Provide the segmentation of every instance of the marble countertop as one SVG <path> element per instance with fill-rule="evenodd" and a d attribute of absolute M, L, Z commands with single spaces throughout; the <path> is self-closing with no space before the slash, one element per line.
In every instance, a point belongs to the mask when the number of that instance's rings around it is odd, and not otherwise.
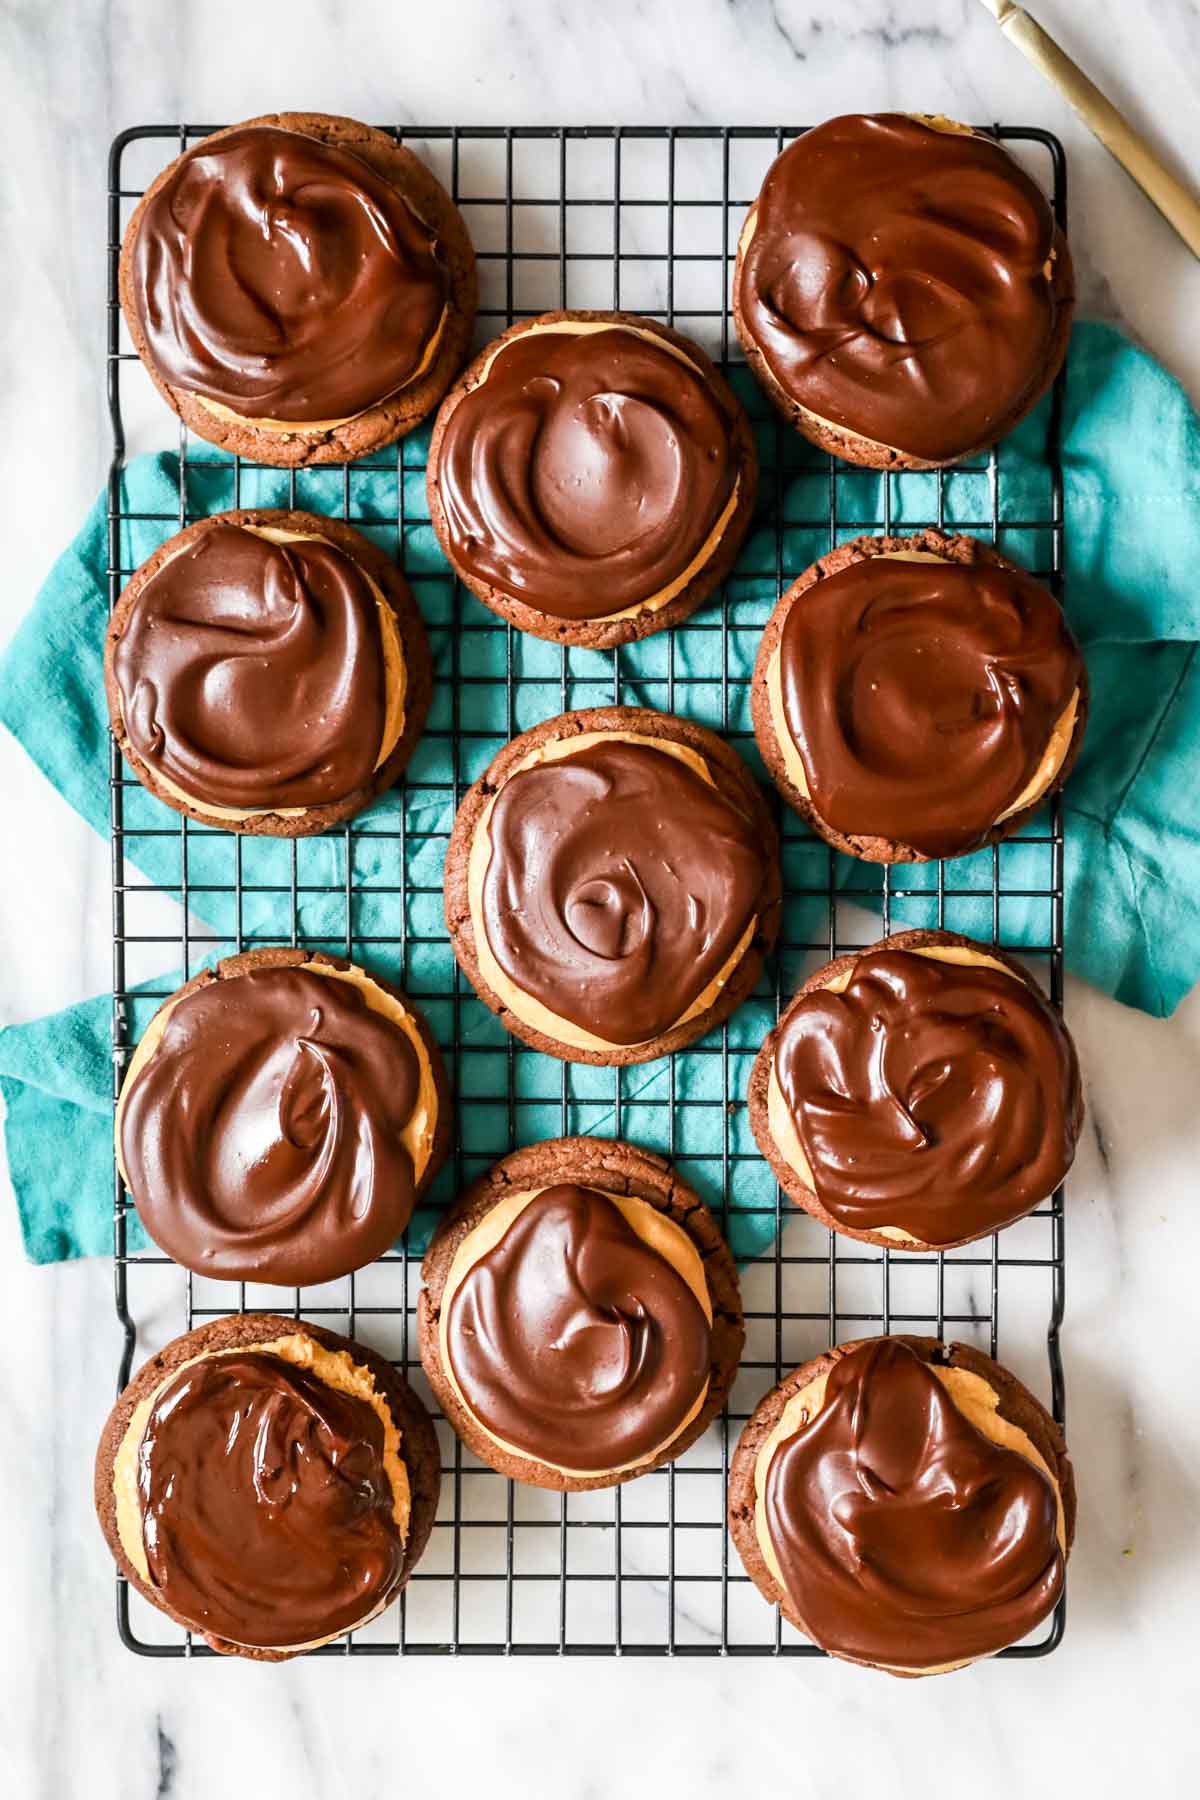
<path fill-rule="evenodd" d="M 1193 993 L 1170 1022 L 1151 1021 L 1073 983 L 1067 1006 L 1083 1059 L 1091 1128 L 1069 1187 L 1066 1358 L 1071 1442 L 1082 1489 L 1066 1644 L 1050 1661 L 984 1665 L 943 1681 L 904 1685 L 828 1663 L 432 1660 L 260 1666 L 133 1661 L 113 1629 L 111 1568 L 91 1516 L 91 1456 L 110 1399 L 118 1341 L 106 1263 L 31 1270 L 22 1260 L 13 1208 L 0 1199 L 0 1290 L 7 1350 L 0 1367 L 7 1450 L 0 1462 L 0 1556 L 8 1621 L 0 1654 L 0 1784 L 23 1800 L 272 1792 L 381 1798 L 394 1791 L 579 1796 L 927 1793 L 991 1796 L 1087 1791 L 1091 1796 L 1192 1793 L 1200 1747 L 1200 1553 L 1200 1415 L 1195 1404 L 1200 1052 L 1200 997 Z M 777 123 L 890 106 L 1049 126 L 1065 140 L 1070 162 L 1072 238 L 1085 312 L 1120 319 L 1200 396 L 1200 265 L 972 0 L 450 0 L 419 8 L 377 0 L 216 0 L 165 8 L 123 0 L 14 1 L 0 14 L 8 293 L 0 442 L 9 574 L 0 591 L 1 642 L 103 480 L 108 450 L 102 387 L 102 200 L 107 142 L 138 121 L 233 120 L 276 107 L 308 107 L 396 123 Z M 0 1025 L 104 989 L 109 979 L 108 852 L 1 735 Z M 1037 0 L 1034 11 L 1184 173 L 1200 174 L 1200 13 L 1193 0 Z"/>

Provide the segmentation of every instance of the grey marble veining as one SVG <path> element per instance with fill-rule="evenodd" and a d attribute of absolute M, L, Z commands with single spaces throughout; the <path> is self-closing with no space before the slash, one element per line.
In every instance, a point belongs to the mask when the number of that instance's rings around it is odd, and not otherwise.
<path fill-rule="evenodd" d="M 7 1325 L 0 1374 L 6 1453 L 0 1460 L 0 1555 L 7 1612 L 0 1668 L 0 1783 L 23 1800 L 142 1800 L 256 1792 L 383 1797 L 398 1791 L 633 1800 L 634 1795 L 897 1794 L 1189 1793 L 1200 1748 L 1195 1620 L 1200 1612 L 1200 1424 L 1194 1399 L 1200 1230 L 1193 1178 L 1200 1146 L 1200 1002 L 1194 994 L 1170 1023 L 1150 1021 L 1074 984 L 1068 1002 L 1084 1063 L 1092 1125 L 1070 1185 L 1068 1311 L 1064 1340 L 1081 1504 L 1066 1647 L 1049 1663 L 991 1665 L 942 1681 L 904 1685 L 828 1664 L 497 1662 L 303 1663 L 282 1669 L 133 1661 L 117 1646 L 110 1567 L 91 1516 L 91 1455 L 110 1397 L 116 1346 L 109 1268 L 99 1263 L 32 1272 L 23 1264 L 8 1196 L 0 1205 L 0 1287 Z M 850 108 L 899 106 L 1052 126 L 1070 153 L 1072 236 L 1085 310 L 1121 319 L 1200 395 L 1200 270 L 1166 226 L 971 0 L 524 0 L 438 0 L 425 6 L 332 0 L 252 4 L 9 0 L 0 16 L 7 308 L 0 393 L 7 566 L 0 592 L 0 638 L 6 637 L 103 479 L 107 448 L 102 388 L 103 196 L 107 142 L 121 125 L 158 120 L 227 121 L 279 106 L 308 106 L 386 122 L 802 122 Z M 0 1024 L 102 990 L 108 978 L 108 853 L 2 737 L 4 816 L 0 898 Z M 1184 171 L 1200 172 L 1200 14 L 1192 0 L 1035 0 L 1034 11 Z"/>

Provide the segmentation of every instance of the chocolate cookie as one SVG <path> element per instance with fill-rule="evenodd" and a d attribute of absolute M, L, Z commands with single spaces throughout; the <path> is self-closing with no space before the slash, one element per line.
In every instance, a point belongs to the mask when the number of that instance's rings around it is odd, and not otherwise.
<path fill-rule="evenodd" d="M 675 1459 L 697 1440 L 723 1407 L 740 1359 L 745 1334 L 735 1265 L 710 1211 L 661 1158 L 627 1144 L 576 1136 L 515 1150 L 475 1183 L 437 1230 L 423 1264 L 418 1326 L 421 1361 L 439 1403 L 456 1432 L 482 1461 L 513 1479 L 563 1492 L 614 1486 Z"/>
<path fill-rule="evenodd" d="M 783 798 L 827 841 L 847 854 L 882 863 L 918 862 L 970 853 L 1018 831 L 1070 773 L 1082 742 L 1089 695 L 1082 655 L 1051 592 L 981 541 L 928 529 L 907 537 L 863 537 L 838 547 L 807 569 L 781 597 L 763 633 L 752 681 L 751 706 L 759 749 Z"/>
<path fill-rule="evenodd" d="M 633 1064 L 671 1053 L 721 1023 L 749 993 L 778 929 L 780 898 L 777 835 L 763 796 L 739 757 L 716 735 L 684 719 L 643 708 L 614 707 L 567 713 L 543 723 L 507 745 L 464 797 L 454 824 L 445 866 L 445 913 L 455 955 L 479 997 L 526 1043 L 566 1060 L 598 1064 Z"/>
<path fill-rule="evenodd" d="M 742 1433 L 729 1472 L 729 1524 L 736 1548 L 756 1588 L 792 1625 L 834 1656 L 899 1675 L 928 1675 L 959 1668 L 1025 1637 L 1052 1611 L 1062 1591 L 1077 1511 L 1074 1478 L 1061 1429 L 1030 1392 L 1004 1367 L 968 1345 L 896 1335 L 843 1344 L 796 1369 L 761 1401 Z"/>
<path fill-rule="evenodd" d="M 208 1277 L 302 1287 L 331 1280 L 363 1267 L 392 1247 L 445 1157 L 450 1117 L 448 1086 L 440 1052 L 423 1018 L 396 987 L 338 957 L 297 948 L 261 948 L 223 961 L 197 975 L 159 1008 L 133 1055 L 118 1102 L 115 1127 L 117 1162 L 150 1238 L 183 1266 Z"/>
<path fill-rule="evenodd" d="M 424 626 L 408 585 L 393 559 L 344 522 L 301 511 L 242 510 L 205 518 L 167 541 L 133 574 L 111 617 L 105 647 L 105 686 L 113 732 L 127 762 L 147 790 L 185 816 L 243 834 L 294 837 L 317 833 L 360 812 L 401 775 L 423 730 L 432 694 L 432 666 Z"/>
<path fill-rule="evenodd" d="M 268 1314 L 241 1314 L 216 1320 L 174 1340 L 142 1366 L 118 1399 L 100 1438 L 95 1465 L 95 1502 L 101 1528 L 121 1572 L 144 1598 L 224 1654 L 278 1662 L 363 1624 L 396 1597 L 425 1547 L 435 1518 L 440 1484 L 440 1454 L 432 1421 L 409 1385 L 387 1360 L 361 1344 L 306 1322 Z M 143 1533 L 146 1507 L 155 1515 L 152 1539 Z M 396 1485 L 397 1462 L 406 1478 L 407 1496 Z M 397 1447 L 384 1419 L 400 1434 Z"/>
<path fill-rule="evenodd" d="M 276 466 L 348 461 L 388 444 L 413 428 L 441 400 L 466 355 L 477 305 L 475 257 L 460 213 L 424 162 L 385 133 L 345 118 L 317 113 L 272 113 L 211 134 L 171 163 L 148 188 L 126 228 L 119 269 L 120 302 L 135 348 L 163 397 L 194 433 L 232 452 Z"/>
<path fill-rule="evenodd" d="M 427 472 L 430 517 L 442 548 L 460 578 L 480 600 L 520 629 L 548 640 L 605 649 L 672 627 L 695 610 L 729 572 L 753 515 L 758 461 L 748 420 L 735 395 L 700 346 L 665 325 L 624 312 L 557 311 L 517 323 L 483 351 L 444 401 L 434 427 Z"/>
<path fill-rule="evenodd" d="M 891 113 L 837 117 L 803 134 L 773 162 L 741 233 L 734 276 L 732 318 L 751 367 L 776 407 L 810 441 L 847 461 L 875 468 L 925 469 L 943 466 L 991 445 L 1011 431 L 1050 386 L 1065 356 L 1074 304 L 1073 272 L 1067 242 L 1042 191 L 995 140 L 942 117 Z"/>
<path fill-rule="evenodd" d="M 749 1117 L 755 1139 L 789 1197 L 834 1231 L 895 1250 L 947 1249 L 975 1241 L 1020 1218 L 1051 1197 L 1072 1164 L 1084 1113 L 1076 1050 L 1060 1017 L 1031 978 L 1005 953 L 954 933 L 916 930 L 894 935 L 865 951 L 837 958 L 808 978 L 766 1039 L 750 1072 Z"/>

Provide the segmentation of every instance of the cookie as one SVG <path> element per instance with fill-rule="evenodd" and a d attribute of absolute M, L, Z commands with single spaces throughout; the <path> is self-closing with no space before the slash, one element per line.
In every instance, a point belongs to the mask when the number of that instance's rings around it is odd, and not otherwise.
<path fill-rule="evenodd" d="M 619 1065 L 651 1060 L 684 1046 L 722 1022 L 751 990 L 777 932 L 781 894 L 777 836 L 765 799 L 737 754 L 711 731 L 680 718 L 644 708 L 614 707 L 566 713 L 508 743 L 464 798 L 454 824 L 445 866 L 445 914 L 455 956 L 476 992 L 516 1037 L 566 1061 Z"/>
<path fill-rule="evenodd" d="M 984 449 L 1009 433 L 1050 387 L 1064 359 L 1074 306 L 1074 278 L 1066 240 L 1041 189 L 993 138 L 941 117 L 895 113 L 838 117 L 799 136 L 772 164 L 741 232 L 733 281 L 732 318 L 753 372 L 784 418 L 819 447 L 849 462 L 880 469 L 935 469 Z"/>
<path fill-rule="evenodd" d="M 458 209 L 423 162 L 388 134 L 340 116 L 283 111 L 210 134 L 170 164 L 149 187 L 128 223 L 119 264 L 119 296 L 133 345 L 163 397 L 193 433 L 233 453 L 276 466 L 346 462 L 383 447 L 411 430 L 436 406 L 462 366 L 478 303 L 474 252 Z"/>
<path fill-rule="evenodd" d="M 729 1470 L 729 1528 L 745 1569 L 759 1591 L 798 1630 L 835 1656 L 897 1675 L 922 1676 L 954 1670 L 1022 1639 L 1050 1614 L 1062 1593 L 1077 1511 L 1074 1478 L 1061 1429 L 1024 1385 L 993 1359 L 967 1345 L 898 1335 L 843 1344 L 796 1369 L 760 1402 L 743 1431 Z"/>
<path fill-rule="evenodd" d="M 441 405 L 432 438 L 427 473 L 430 516 L 441 547 L 461 580 L 482 602 L 521 630 L 551 641 L 606 649 L 669 628 L 691 614 L 728 574 L 753 516 L 758 463 L 749 422 L 737 398 L 699 345 L 663 324 L 625 312 L 557 311 L 517 323 L 482 352 Z"/>
<path fill-rule="evenodd" d="M 743 1349 L 744 1327 L 735 1265 L 710 1211 L 663 1159 L 625 1143 L 575 1136 L 513 1151 L 473 1185 L 434 1235 L 423 1265 L 417 1327 L 422 1365 L 446 1417 L 471 1451 L 500 1474 L 562 1492 L 613 1486 L 675 1459 L 697 1440 L 723 1407 Z"/>
<path fill-rule="evenodd" d="M 752 681 L 751 708 L 759 750 L 780 793 L 820 836 L 844 853 L 880 863 L 919 862 L 968 854 L 1017 832 L 1069 775 L 1083 740 L 1089 688 L 1083 658 L 1052 593 L 979 540 L 928 529 L 907 537 L 863 537 L 837 547 L 806 570 L 781 597 L 763 632 Z"/>
<path fill-rule="evenodd" d="M 430 1416 L 397 1370 L 375 1351 L 321 1327 L 272 1314 L 241 1314 L 215 1320 L 174 1340 L 142 1366 L 118 1399 L 100 1437 L 95 1466 L 95 1503 L 101 1527 L 121 1573 L 145 1599 L 223 1654 L 279 1662 L 364 1624 L 397 1596 L 424 1549 L 434 1521 L 440 1485 L 440 1453 Z M 143 1529 L 147 1508 L 154 1517 L 153 1535 Z"/>
<path fill-rule="evenodd" d="M 150 1238 L 178 1262 L 204 1277 L 309 1287 L 353 1272 L 390 1250 L 447 1154 L 450 1120 L 448 1085 L 441 1055 L 425 1021 L 398 988 L 340 958 L 299 948 L 260 948 L 223 961 L 196 976 L 160 1006 L 135 1050 L 123 1083 L 114 1121 L 117 1163 Z"/>
<path fill-rule="evenodd" d="M 757 1143 L 788 1196 L 833 1231 L 896 1251 L 950 1249 L 986 1237 L 1051 1198 L 1072 1164 L 1084 1115 L 1077 1055 L 1066 1027 L 1035 982 L 1005 953 L 955 933 L 918 930 L 899 933 L 859 953 L 836 958 L 807 979 L 766 1039 L 752 1067 L 748 1094 L 750 1123 Z"/>
<path fill-rule="evenodd" d="M 391 558 L 344 522 L 301 511 L 241 510 L 205 518 L 167 541 L 134 573 L 111 616 L 105 646 L 105 686 L 112 728 L 122 754 L 143 786 L 170 807 L 195 820 L 242 834 L 296 837 L 320 832 L 357 814 L 403 773 L 424 727 L 432 695 L 432 665 L 424 626 L 407 582 Z"/>

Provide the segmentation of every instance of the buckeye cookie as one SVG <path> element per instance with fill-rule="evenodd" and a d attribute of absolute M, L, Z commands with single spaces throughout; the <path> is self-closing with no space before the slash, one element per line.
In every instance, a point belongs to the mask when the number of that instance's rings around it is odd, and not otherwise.
<path fill-rule="evenodd" d="M 398 989 L 342 959 L 301 949 L 270 947 L 231 957 L 196 976 L 159 1008 L 134 1052 L 117 1102 L 115 1136 L 119 1169 L 150 1238 L 178 1262 L 202 1276 L 300 1287 L 324 1282 L 359 1269 L 391 1249 L 444 1158 L 449 1132 L 448 1090 L 441 1057 L 426 1023 Z"/>
<path fill-rule="evenodd" d="M 1076 1050 L 1060 1016 L 1020 966 L 1000 952 L 953 933 L 917 930 L 894 935 L 864 951 L 830 961 L 806 981 L 765 1041 L 751 1070 L 748 1116 L 757 1142 L 789 1197 L 834 1231 L 888 1248 L 915 1251 L 952 1248 L 982 1238 L 1021 1218 L 1053 1195 L 1072 1164 L 1084 1114 Z"/>
<path fill-rule="evenodd" d="M 759 749 L 781 794 L 822 837 L 847 854 L 886 864 L 962 856 L 1012 834 L 1067 777 L 1081 745 L 1087 709 L 1087 680 L 1082 656 L 1052 593 L 978 540 L 927 530 L 910 537 L 864 537 L 841 546 L 809 568 L 781 597 L 763 633 L 752 682 L 752 712 Z"/>
<path fill-rule="evenodd" d="M 213 1321 L 174 1340 L 145 1363 L 119 1397 L 101 1436 L 95 1463 L 95 1504 L 104 1535 L 123 1575 L 144 1598 L 221 1653 L 277 1662 L 363 1626 L 399 1594 L 425 1546 L 434 1520 L 440 1483 L 440 1456 L 433 1425 L 423 1405 L 391 1363 L 363 1345 L 306 1322 L 267 1314 L 239 1314 Z"/>
<path fill-rule="evenodd" d="M 509 742 L 464 798 L 454 824 L 445 866 L 445 911 L 455 956 L 479 996 L 517 1038 L 565 1060 L 598 1064 L 638 1063 L 672 1052 L 722 1022 L 749 992 L 777 932 L 780 900 L 777 836 L 763 796 L 737 754 L 706 728 L 649 709 L 618 707 L 566 713 Z"/>
<path fill-rule="evenodd" d="M 670 627 L 692 613 L 729 572 L 753 513 L 758 466 L 751 431 L 740 403 L 700 347 L 666 326 L 626 312 L 554 312 L 516 325 L 484 350 L 444 402 L 433 431 L 427 474 L 430 516 L 441 546 L 460 578 L 483 602 L 518 627 L 541 638 L 597 648 L 615 646 Z"/>
<path fill-rule="evenodd" d="M 421 1361 L 443 1412 L 471 1451 L 502 1474 L 539 1487 L 573 1491 L 610 1486 L 672 1461 L 697 1440 L 723 1405 L 739 1362 L 744 1334 L 736 1268 L 710 1212 L 662 1159 L 627 1144 L 580 1136 L 516 1150 L 475 1183 L 439 1228 L 425 1256 L 418 1318 Z"/>
<path fill-rule="evenodd" d="M 1076 1511 L 1074 1477 L 1060 1428 L 1030 1392 L 1002 1366 L 968 1345 L 898 1335 L 847 1343 L 802 1365 L 761 1401 L 743 1431 L 729 1471 L 729 1523 L 735 1545 L 754 1584 L 794 1627 L 835 1657 L 905 1676 L 931 1675 L 962 1667 L 1026 1637 L 1051 1613 L 1062 1594 Z"/>
<path fill-rule="evenodd" d="M 133 575 L 111 617 L 105 648 L 105 683 L 113 735 L 142 785 L 172 808 L 196 820 L 240 833 L 294 837 L 316 833 L 361 811 L 403 772 L 423 728 L 431 697 L 432 667 L 424 628 L 408 585 L 392 559 L 345 523 L 305 512 L 237 511 L 206 518 L 170 539 Z"/>
<path fill-rule="evenodd" d="M 126 228 L 119 266 L 120 302 L 134 346 L 163 397 L 195 434 L 243 456 L 278 466 L 350 460 L 390 443 L 414 427 L 441 400 L 467 353 L 477 302 L 476 260 L 460 213 L 424 162 L 385 133 L 343 117 L 285 111 L 210 134 L 170 164 L 148 188 Z"/>
<path fill-rule="evenodd" d="M 1065 238 L 1042 191 L 995 140 L 941 116 L 894 114 L 841 116 L 803 134 L 772 163 L 740 236 L 733 285 L 732 315 L 747 358 L 768 395 L 788 420 L 817 445 L 851 462 L 878 468 L 935 468 L 987 447 L 1008 433 L 1048 389 L 1064 359 L 1074 303 L 1072 266 Z"/>

